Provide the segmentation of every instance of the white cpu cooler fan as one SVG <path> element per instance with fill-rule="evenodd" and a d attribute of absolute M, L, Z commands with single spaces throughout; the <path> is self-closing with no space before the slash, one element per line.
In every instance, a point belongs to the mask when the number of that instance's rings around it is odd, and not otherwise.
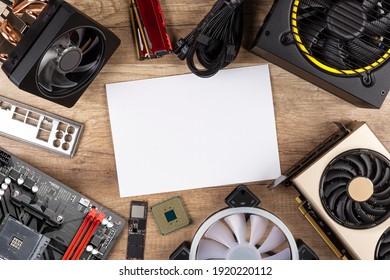
<path fill-rule="evenodd" d="M 281 220 L 271 213 L 260 208 L 246 207 L 224 209 L 214 214 L 210 217 L 200 226 L 193 239 L 189 256 L 189 259 L 206 260 L 222 259 L 231 260 L 299 260 L 299 255 L 297 245 L 290 231 Z"/>

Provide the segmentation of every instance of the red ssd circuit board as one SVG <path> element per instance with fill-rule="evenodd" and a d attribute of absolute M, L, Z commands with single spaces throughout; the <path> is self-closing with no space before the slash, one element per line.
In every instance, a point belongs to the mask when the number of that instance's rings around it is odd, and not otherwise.
<path fill-rule="evenodd" d="M 171 52 L 172 52 L 172 45 L 166 29 L 166 25 L 159 0 L 130 0 L 130 15 L 136 46 L 138 57 L 140 60 L 160 57 Z"/>

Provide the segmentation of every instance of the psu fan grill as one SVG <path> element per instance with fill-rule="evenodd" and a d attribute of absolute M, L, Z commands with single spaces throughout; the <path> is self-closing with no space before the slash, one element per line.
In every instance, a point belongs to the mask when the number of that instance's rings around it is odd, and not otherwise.
<path fill-rule="evenodd" d="M 385 221 L 390 215 L 390 162 L 387 158 L 375 151 L 369 150 L 356 149 L 348 151 L 334 158 L 329 164 L 322 175 L 320 187 L 320 195 L 323 206 L 327 212 L 335 221 L 344 226 L 349 228 L 358 229 L 371 228 Z"/>
<path fill-rule="evenodd" d="M 390 260 L 390 227 L 382 236 L 379 241 L 376 250 L 375 259 L 378 260 Z"/>
<path fill-rule="evenodd" d="M 381 66 L 390 57 L 390 6 L 385 0 L 294 0 L 291 18 L 293 36 L 299 49 L 310 62 L 324 71 L 332 74 L 344 76 L 359 75 L 372 71 Z"/>

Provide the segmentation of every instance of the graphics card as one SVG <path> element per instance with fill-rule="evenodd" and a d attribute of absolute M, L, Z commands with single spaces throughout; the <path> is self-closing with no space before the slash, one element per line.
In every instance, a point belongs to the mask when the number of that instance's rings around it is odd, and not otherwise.
<path fill-rule="evenodd" d="M 10 5 L 4 5 L 10 1 L 1 0 L 0 9 L 1 34 L 0 39 L 0 59 L 3 63 L 2 68 L 11 81 L 21 89 L 46 99 L 71 108 L 81 96 L 120 44 L 120 40 L 110 31 L 75 8 L 62 0 L 16 0 Z"/>
<path fill-rule="evenodd" d="M 0 259 L 13 260 L 56 260 L 60 259 L 67 260 L 97 260 L 106 259 L 125 225 L 125 220 L 116 214 L 52 178 L 0 148 Z"/>
<path fill-rule="evenodd" d="M 390 88 L 390 81 L 388 77 L 390 70 L 389 58 L 390 54 L 390 1 L 384 0 L 276 0 L 271 10 L 267 16 L 254 44 L 252 51 L 289 71 L 358 106 L 376 108 L 380 108 L 384 101 Z"/>
<path fill-rule="evenodd" d="M 340 125 L 341 130 L 336 133 L 329 138 L 283 176 L 275 181 L 271 188 L 283 183 L 294 185 L 301 195 L 297 200 L 300 204 L 300 210 L 339 258 L 346 259 L 390 259 L 390 154 L 384 146 L 373 133 L 366 123 L 354 122 L 345 127 Z"/>

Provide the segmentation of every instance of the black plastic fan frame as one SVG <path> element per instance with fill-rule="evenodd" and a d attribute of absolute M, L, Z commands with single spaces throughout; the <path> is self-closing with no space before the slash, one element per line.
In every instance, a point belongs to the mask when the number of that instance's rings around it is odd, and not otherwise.
<path fill-rule="evenodd" d="M 385 231 L 385 232 L 381 237 L 377 245 L 375 252 L 375 259 L 378 260 L 390 260 L 390 228 Z"/>
<path fill-rule="evenodd" d="M 305 52 L 300 48 L 303 55 L 310 55 L 315 59 L 314 64 L 324 70 L 334 73 L 340 71 L 339 75 L 360 75 L 361 73 L 370 72 L 387 60 L 390 47 L 390 16 L 389 5 L 383 0 L 300 0 L 297 10 L 296 29 L 293 33 L 296 38 L 300 38 L 306 48 Z M 333 68 L 333 72 L 328 67 Z"/>
<path fill-rule="evenodd" d="M 374 227 L 380 224 L 390 217 L 390 162 L 388 158 L 375 151 L 367 149 L 355 149 L 344 152 L 333 159 L 328 165 L 321 176 L 319 192 L 322 204 L 327 213 L 339 224 L 349 228 L 358 229 L 365 229 Z M 368 178 L 373 183 L 373 194 L 364 202 L 354 200 L 348 193 L 349 183 L 359 177 Z"/>
<path fill-rule="evenodd" d="M 8 59 L 3 63 L 2 68 L 12 82 L 23 90 L 38 96 L 69 108 L 73 107 L 121 43 L 115 34 L 68 3 L 61 0 L 49 0 L 47 7 L 43 10 L 39 17 L 34 21 L 19 43 L 10 54 Z M 95 50 L 95 54 L 94 59 L 98 60 L 94 66 L 83 72 L 84 76 L 72 72 L 64 71 L 67 79 L 73 83 L 72 86 L 53 87 L 51 92 L 40 83 L 38 76 L 39 67 L 45 54 L 55 45 L 57 40 L 70 32 L 81 29 L 85 29 L 99 37 L 99 43 Z M 83 62 L 80 62 L 79 66 L 84 66 Z M 56 59 L 60 59 L 63 56 L 59 55 Z"/>
<path fill-rule="evenodd" d="M 390 89 L 390 79 L 388 79 L 388 73 L 390 73 L 390 65 L 388 57 L 377 66 L 373 67 L 368 71 L 363 71 L 357 75 L 345 75 L 332 73 L 318 66 L 309 59 L 303 52 L 298 45 L 294 36 L 294 29 L 292 16 L 296 8 L 297 0 L 275 0 L 271 9 L 265 19 L 251 48 L 252 52 L 258 55 L 304 79 L 350 102 L 359 107 L 372 108 L 380 108 L 382 105 Z M 319 32 L 323 29 L 318 22 L 313 22 L 311 26 Z M 335 42 L 328 41 L 330 51 L 334 51 Z M 313 0 L 309 2 L 328 2 L 332 0 Z M 316 43 L 319 45 L 325 43 L 320 40 Z M 299 0 L 298 8 L 301 5 L 303 0 Z M 361 4 L 361 0 L 352 0 L 360 2 Z M 387 46 L 387 42 L 382 40 Z M 340 50 L 336 47 L 337 52 Z M 340 29 L 338 32 L 342 33 Z"/>

